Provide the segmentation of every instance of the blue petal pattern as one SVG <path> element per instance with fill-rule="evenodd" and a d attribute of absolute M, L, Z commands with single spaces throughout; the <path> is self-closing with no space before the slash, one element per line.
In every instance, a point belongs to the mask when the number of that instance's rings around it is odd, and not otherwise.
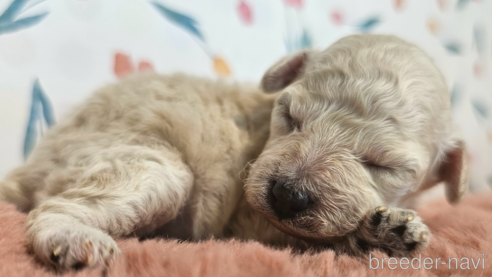
<path fill-rule="evenodd" d="M 444 44 L 444 47 L 450 52 L 457 55 L 461 54 L 462 51 L 461 46 L 458 42 L 448 42 Z"/>
<path fill-rule="evenodd" d="M 308 30 L 304 29 L 301 39 L 301 47 L 304 48 L 308 48 L 312 47 L 312 40 L 311 35 L 306 31 Z"/>
<path fill-rule="evenodd" d="M 36 94 L 33 89 L 32 97 L 32 101 L 29 119 L 27 126 L 23 149 L 24 160 L 26 160 L 29 155 L 34 147 L 38 136 L 37 128 L 36 124 L 38 123 L 39 119 L 39 110 L 40 108 L 36 100 L 37 99 Z"/>
<path fill-rule="evenodd" d="M 43 90 L 40 84 L 38 79 L 37 79 L 34 84 L 33 88 L 33 92 L 35 92 L 38 98 L 41 105 L 44 118 L 45 121 L 49 128 L 55 124 L 55 120 L 52 106 L 50 101 Z"/>
<path fill-rule="evenodd" d="M 469 0 L 458 0 L 456 4 L 456 8 L 462 10 L 460 9 L 464 9 L 467 5 L 469 2 Z"/>
<path fill-rule="evenodd" d="M 29 27 L 36 24 L 46 17 L 49 13 L 44 13 L 42 14 L 16 20 L 22 11 L 24 7 L 30 0 L 14 0 L 8 8 L 4 12 L 0 17 L 0 34 L 8 33 L 12 32 Z"/>
<path fill-rule="evenodd" d="M 169 20 L 181 27 L 187 30 L 199 38 L 203 41 L 205 40 L 204 37 L 200 31 L 197 27 L 198 24 L 197 24 L 196 20 L 186 15 L 179 13 L 168 8 L 158 3 L 154 2 L 152 4 L 154 5 L 161 14 Z"/>
<path fill-rule="evenodd" d="M 5 33 L 13 32 L 19 30 L 24 29 L 36 24 L 46 17 L 49 13 L 43 13 L 43 14 L 30 17 L 21 19 L 11 23 L 0 23 L 0 34 Z"/>
<path fill-rule="evenodd" d="M 379 16 L 375 16 L 370 18 L 369 18 L 360 23 L 358 26 L 359 31 L 363 33 L 367 33 L 371 31 L 375 26 L 381 22 Z"/>
<path fill-rule="evenodd" d="M 484 55 L 485 51 L 486 51 L 485 30 L 480 26 L 475 26 L 473 31 L 474 35 L 474 41 L 476 45 L 477 50 L 480 55 Z"/>
<path fill-rule="evenodd" d="M 312 40 L 311 36 L 307 30 L 303 29 L 301 36 L 294 39 L 286 39 L 286 41 L 285 41 L 288 52 L 292 52 L 300 50 L 305 48 L 309 48 L 312 47 Z"/>
<path fill-rule="evenodd" d="M 24 159 L 26 159 L 32 151 L 36 144 L 37 139 L 42 135 L 41 130 L 37 130 L 41 123 L 42 124 L 41 120 L 43 117 L 47 126 L 50 127 L 55 124 L 55 121 L 52 106 L 48 98 L 44 92 L 38 80 L 37 79 L 34 83 L 32 91 L 32 100 L 30 113 L 29 120 L 27 126 L 23 150 Z"/>
<path fill-rule="evenodd" d="M 15 20 L 18 15 L 19 15 L 23 8 L 30 0 L 14 0 L 11 4 L 4 12 L 0 17 L 0 21 L 1 23 L 6 22 L 11 22 Z"/>
<path fill-rule="evenodd" d="M 454 109 L 457 105 L 459 101 L 460 103 L 461 95 L 461 87 L 457 84 L 455 84 L 452 89 L 451 91 L 450 98 L 451 105 Z"/>
<path fill-rule="evenodd" d="M 473 100 L 472 102 L 473 110 L 478 119 L 479 117 L 483 119 L 487 118 L 488 114 L 488 110 L 485 104 L 482 102 L 478 100 Z M 477 116 L 478 115 L 480 116 Z"/>

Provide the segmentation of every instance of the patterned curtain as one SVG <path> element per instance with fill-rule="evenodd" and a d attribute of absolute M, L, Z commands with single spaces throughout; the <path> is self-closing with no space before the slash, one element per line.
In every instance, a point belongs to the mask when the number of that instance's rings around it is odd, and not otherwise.
<path fill-rule="evenodd" d="M 22 162 L 41 138 L 45 131 L 97 88 L 132 73 L 151 70 L 161 73 L 181 72 L 213 78 L 228 78 L 236 80 L 257 82 L 268 67 L 286 53 L 307 47 L 324 48 L 343 36 L 355 33 L 393 34 L 417 44 L 432 56 L 447 78 L 455 121 L 466 139 L 471 160 L 473 190 L 489 189 L 492 184 L 492 0 L 384 0 L 378 1 L 354 0 L 186 0 L 0 0 L 0 177 Z"/>

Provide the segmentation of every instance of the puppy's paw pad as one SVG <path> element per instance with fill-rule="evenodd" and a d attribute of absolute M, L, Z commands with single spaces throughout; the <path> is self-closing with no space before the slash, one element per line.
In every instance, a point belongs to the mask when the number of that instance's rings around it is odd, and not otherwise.
<path fill-rule="evenodd" d="M 55 266 L 60 269 L 79 269 L 87 267 L 109 266 L 115 258 L 119 255 L 120 251 L 115 242 L 111 237 L 99 230 L 85 226 L 74 226 L 72 227 L 58 228 L 41 233 L 34 237 L 33 245 L 34 251 L 40 259 Z"/>
<path fill-rule="evenodd" d="M 377 207 L 369 213 L 367 221 L 365 225 L 365 238 L 373 245 L 379 248 L 386 250 L 389 254 L 399 256 L 404 256 L 410 253 L 424 248 L 428 245 L 430 237 L 430 232 L 428 228 L 422 221 L 415 211 L 406 209 L 394 208 L 390 208 L 386 205 Z"/>
<path fill-rule="evenodd" d="M 371 217 L 370 218 L 370 224 L 374 226 L 376 226 L 380 225 L 383 218 L 387 216 L 387 214 L 389 207 L 385 205 L 376 207 Z"/>

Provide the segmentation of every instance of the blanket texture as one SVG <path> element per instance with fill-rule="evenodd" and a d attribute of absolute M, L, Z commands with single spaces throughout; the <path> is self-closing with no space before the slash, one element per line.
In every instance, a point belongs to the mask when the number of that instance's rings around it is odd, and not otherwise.
<path fill-rule="evenodd" d="M 281 276 L 416 276 L 492 276 L 492 194 L 484 195 L 469 195 L 455 208 L 443 201 L 434 202 L 419 210 L 420 214 L 433 233 L 431 244 L 421 255 L 420 269 L 413 269 L 411 265 L 405 265 L 406 261 L 397 260 L 396 269 L 388 269 L 388 260 L 382 261 L 387 256 L 379 252 L 371 252 L 372 261 L 367 257 L 359 259 L 346 256 L 337 256 L 329 250 L 316 254 L 293 255 L 288 249 L 281 250 L 269 248 L 255 242 L 223 241 L 208 241 L 200 243 L 184 243 L 166 240 L 149 240 L 141 242 L 134 238 L 117 241 L 123 253 L 116 262 L 106 271 L 99 269 L 65 273 L 58 276 L 176 276 L 266 276 L 270 277 Z M 14 206 L 0 202 L 0 276 L 6 277 L 15 276 L 53 276 L 57 273 L 40 264 L 29 254 L 26 246 L 24 221 L 27 216 L 15 210 Z M 418 259 L 413 261 L 413 266 L 417 268 L 419 264 Z M 432 258 L 432 265 L 429 258 L 424 265 L 426 256 Z M 449 258 L 458 258 L 449 264 Z M 436 258 L 442 258 L 438 261 L 436 269 Z M 402 266 L 409 269 L 399 268 L 402 261 Z M 390 267 L 395 268 L 394 262 Z"/>

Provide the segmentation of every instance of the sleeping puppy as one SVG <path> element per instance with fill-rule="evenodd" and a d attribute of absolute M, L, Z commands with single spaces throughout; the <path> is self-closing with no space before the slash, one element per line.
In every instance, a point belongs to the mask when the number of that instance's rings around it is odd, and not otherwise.
<path fill-rule="evenodd" d="M 181 75 L 165 76 L 150 74 L 135 76 L 100 90 L 63 121 L 50 130 L 26 163 L 9 174 L 0 184 L 0 199 L 16 204 L 19 209 L 29 213 L 27 224 L 29 245 L 40 260 L 61 269 L 109 265 L 120 252 L 114 239 L 129 236 L 173 236 L 194 240 L 225 237 L 257 240 L 267 244 L 300 247 L 330 247 L 341 253 L 358 255 L 376 247 L 396 256 L 407 255 L 426 247 L 431 233 L 414 211 L 403 208 L 403 204 L 412 195 L 441 182 L 445 182 L 448 201 L 455 203 L 462 197 L 468 186 L 464 146 L 453 130 L 448 92 L 442 76 L 429 57 L 415 46 L 392 36 L 354 35 L 340 40 L 324 51 L 307 50 L 287 56 L 267 71 L 261 83 L 262 90 L 245 84 L 231 84 Z"/>

